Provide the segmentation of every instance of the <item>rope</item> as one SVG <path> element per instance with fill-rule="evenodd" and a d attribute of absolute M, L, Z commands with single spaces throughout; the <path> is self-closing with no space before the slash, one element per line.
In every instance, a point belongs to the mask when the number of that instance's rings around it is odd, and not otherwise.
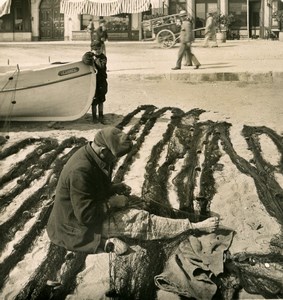
<path fill-rule="evenodd" d="M 2 88 L 1 91 L 3 91 L 10 81 L 14 79 L 14 75 L 15 77 L 15 84 L 14 89 L 12 92 L 11 99 L 6 117 L 5 116 L 4 126 L 3 124 L 4 133 L 6 130 L 6 139 L 9 139 L 9 132 L 11 121 L 11 117 L 13 110 L 14 106 L 16 103 L 15 96 L 16 98 L 16 91 L 19 75 L 20 71 L 19 66 L 17 63 L 17 68 L 14 72 L 12 76 L 9 77 L 6 83 Z"/>
<path fill-rule="evenodd" d="M 113 300 L 117 298 L 118 294 L 115 288 L 115 279 L 114 274 L 112 274 L 113 267 L 114 263 L 114 251 L 115 247 L 114 243 L 110 242 L 107 243 L 105 251 L 109 253 L 109 290 L 104 295 L 112 300 Z M 111 216 L 110 209 L 106 203 L 107 207 L 108 221 L 108 232 L 107 237 L 108 239 L 110 238 L 109 231 L 110 233 L 110 228 Z M 112 216 L 114 223 L 116 223 L 114 216 Z"/>
<path fill-rule="evenodd" d="M 197 216 L 202 218 L 206 218 L 208 217 L 207 215 L 199 214 L 191 213 L 180 209 L 174 208 L 168 205 L 164 204 L 161 203 L 152 199 L 149 199 L 149 203 L 150 202 L 157 204 L 157 205 L 166 209 L 170 212 L 173 211 L 177 213 L 180 213 L 187 216 L 188 218 L 191 217 L 193 217 L 192 218 Z M 134 205 L 132 206 L 128 206 L 129 208 L 134 207 L 136 206 Z M 145 202 L 145 200 L 141 199 L 142 202 Z"/>

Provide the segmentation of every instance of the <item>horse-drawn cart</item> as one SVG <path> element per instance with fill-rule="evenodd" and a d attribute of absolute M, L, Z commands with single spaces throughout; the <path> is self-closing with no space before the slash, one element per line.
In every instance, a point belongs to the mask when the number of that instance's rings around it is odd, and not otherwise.
<path fill-rule="evenodd" d="M 151 39 L 155 38 L 158 44 L 163 48 L 170 48 L 174 46 L 179 41 L 182 21 L 182 18 L 188 15 L 185 13 L 181 13 L 179 14 L 175 14 L 163 16 L 142 21 L 142 26 L 144 34 L 144 37 L 146 37 L 146 32 L 151 32 Z M 202 28 L 199 28 L 192 31 L 204 29 Z"/>

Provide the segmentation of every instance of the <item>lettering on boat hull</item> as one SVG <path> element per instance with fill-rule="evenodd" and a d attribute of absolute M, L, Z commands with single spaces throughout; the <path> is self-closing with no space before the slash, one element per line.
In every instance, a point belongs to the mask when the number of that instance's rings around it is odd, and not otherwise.
<path fill-rule="evenodd" d="M 73 68 L 72 68 L 60 71 L 58 73 L 59 76 L 63 76 L 78 72 L 79 70 L 79 68 L 77 67 Z"/>

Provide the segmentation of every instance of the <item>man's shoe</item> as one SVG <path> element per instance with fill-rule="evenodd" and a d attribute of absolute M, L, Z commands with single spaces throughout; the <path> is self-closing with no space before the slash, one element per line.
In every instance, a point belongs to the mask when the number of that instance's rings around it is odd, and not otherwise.
<path fill-rule="evenodd" d="M 99 117 L 98 121 L 99 121 L 100 124 L 105 125 L 106 125 L 106 123 L 104 117 Z"/>
<path fill-rule="evenodd" d="M 195 69 L 199 69 L 200 65 L 197 65 L 193 68 Z"/>
<path fill-rule="evenodd" d="M 182 68 L 176 67 L 170 69 L 174 70 L 180 70 Z"/>

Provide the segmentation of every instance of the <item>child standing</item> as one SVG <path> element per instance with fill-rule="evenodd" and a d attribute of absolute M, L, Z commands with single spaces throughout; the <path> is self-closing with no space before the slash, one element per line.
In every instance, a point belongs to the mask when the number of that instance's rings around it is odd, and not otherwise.
<path fill-rule="evenodd" d="M 104 124 L 103 104 L 106 100 L 106 94 L 108 90 L 107 73 L 107 58 L 102 52 L 102 44 L 98 41 L 93 41 L 91 44 L 91 51 L 85 53 L 82 59 L 86 64 L 94 65 L 97 70 L 96 81 L 96 89 L 92 104 L 92 112 L 93 122 L 96 123 L 101 122 L 99 123 Z M 98 118 L 97 115 L 97 109 L 98 111 Z"/>

